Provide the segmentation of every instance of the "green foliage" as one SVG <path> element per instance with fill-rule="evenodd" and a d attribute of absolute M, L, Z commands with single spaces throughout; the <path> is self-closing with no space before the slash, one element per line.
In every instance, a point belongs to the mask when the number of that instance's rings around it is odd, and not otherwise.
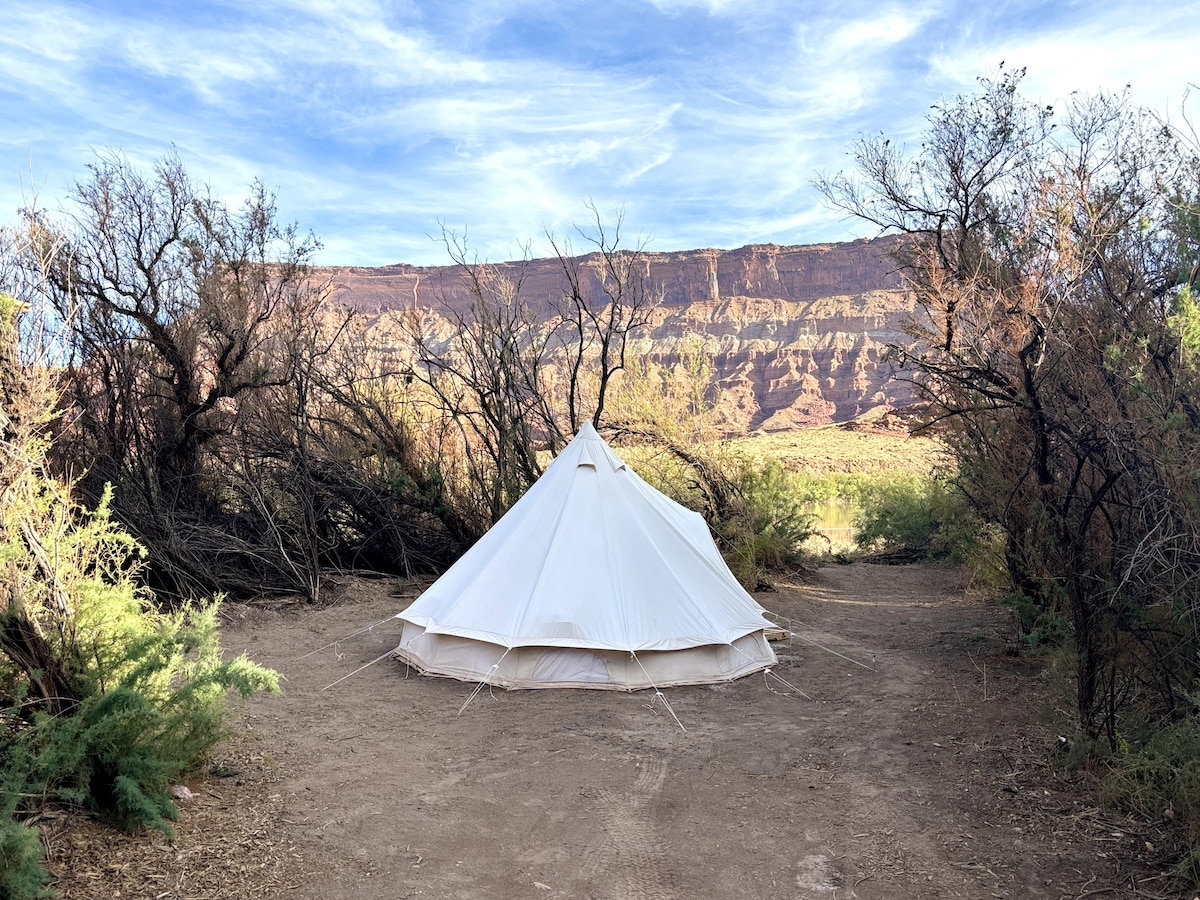
<path fill-rule="evenodd" d="M 46 796 L 109 815 L 124 829 L 144 825 L 168 831 L 167 821 L 176 818 L 169 787 L 202 765 L 210 748 L 224 735 L 225 697 L 231 689 L 245 697 L 258 690 L 278 691 L 278 676 L 242 657 L 222 662 L 216 624 L 216 602 L 195 610 L 164 614 L 145 608 L 92 645 L 100 649 L 88 664 L 87 679 L 93 689 L 68 716 L 39 715 L 14 743 L 32 759 L 29 788 Z"/>
<path fill-rule="evenodd" d="M 701 434 L 685 435 L 666 429 L 653 432 L 655 444 L 619 448 L 623 457 L 650 483 L 678 502 L 704 515 L 726 562 L 740 582 L 752 589 L 762 582 L 768 572 L 800 564 L 803 544 L 814 534 L 805 477 L 789 471 L 779 462 L 761 463 L 725 442 Z"/>
<path fill-rule="evenodd" d="M 47 887 L 49 876 L 41 865 L 42 843 L 36 830 L 21 824 L 4 814 L 0 807 L 0 896 L 17 900 L 56 896 Z"/>
<path fill-rule="evenodd" d="M 742 501 L 736 515 L 729 516 L 717 525 L 718 538 L 731 569 L 740 580 L 751 587 L 757 586 L 765 572 L 800 564 L 802 546 L 812 534 L 812 516 L 806 511 L 804 494 L 798 489 L 796 476 L 774 462 L 761 466 L 739 458 L 734 480 Z"/>
<path fill-rule="evenodd" d="M 776 461 L 763 466 L 743 464 L 738 481 L 747 506 L 746 517 L 752 531 L 759 539 L 758 564 L 775 568 L 798 563 L 801 545 L 813 534 L 812 517 L 806 510 L 806 499 L 798 488 L 796 475 L 789 472 Z"/>
<path fill-rule="evenodd" d="M 1019 636 L 1031 650 L 1046 646 L 1063 646 L 1069 639 L 1070 627 L 1059 606 L 1055 605 L 1048 606 L 1038 602 L 1033 598 L 1018 590 L 1011 590 L 1000 595 L 1000 603 L 1012 609 L 1016 620 Z"/>
<path fill-rule="evenodd" d="M 997 537 L 973 511 L 963 495 L 949 482 L 941 478 L 914 476 L 890 476 L 862 484 L 858 498 L 859 510 L 855 518 L 855 540 L 860 550 L 880 552 L 906 551 L 920 557 L 936 560 L 946 560 L 973 567 L 979 574 L 988 573 L 988 583 L 994 582 L 1000 566 L 997 551 Z"/>
<path fill-rule="evenodd" d="M 1186 362 L 1194 365 L 1200 351 L 1200 309 L 1190 285 L 1184 285 L 1173 299 L 1171 314 L 1167 319 L 1170 332 L 1178 338 L 1182 358 Z"/>
<path fill-rule="evenodd" d="M 1177 889 L 1193 889 L 1200 885 L 1200 718 L 1194 715 L 1153 732 L 1145 742 L 1131 747 L 1125 741 L 1118 742 L 1118 749 L 1103 760 L 1104 771 L 1099 788 L 1101 800 L 1110 807 L 1148 819 L 1171 823 L 1178 827 L 1188 848 L 1174 868 Z"/>
<path fill-rule="evenodd" d="M 223 661 L 216 619 L 218 600 L 173 612 L 159 609 L 140 583 L 142 549 L 110 516 L 111 491 L 104 489 L 98 508 L 88 513 L 72 499 L 72 486 L 49 476 L 42 465 L 47 443 L 43 432 L 55 399 L 50 381 L 19 360 L 16 337 L 20 305 L 0 306 L 0 384 L 5 385 L 0 410 L 0 850 L 0 896 L 26 898 L 45 896 L 38 835 L 21 824 L 20 816 L 46 802 L 78 805 L 109 817 L 122 827 L 147 826 L 169 830 L 168 821 L 175 818 L 170 786 L 197 768 L 223 733 L 227 694 L 233 689 L 244 697 L 258 690 L 278 691 L 278 676 L 243 657 Z"/>
<path fill-rule="evenodd" d="M 860 500 L 860 509 L 855 521 L 856 531 L 855 540 L 860 550 L 892 551 L 901 549 L 910 550 L 933 559 L 945 558 L 947 552 L 945 546 L 935 546 L 939 523 L 934 518 L 935 493 L 941 494 L 938 483 L 929 478 L 907 477 L 890 479 L 865 491 Z"/>
<path fill-rule="evenodd" d="M 792 483 L 798 497 L 804 501 L 816 503 L 837 499 L 847 501 L 854 505 L 859 505 L 864 498 L 877 492 L 882 487 L 897 479 L 903 479 L 907 476 L 883 473 L 838 472 L 817 475 L 805 473 L 795 473 L 792 478 Z"/>
<path fill-rule="evenodd" d="M 21 823 L 17 817 L 28 782 L 27 767 L 19 764 L 17 760 L 6 759 L 0 754 L 0 796 L 0 897 L 21 900 L 55 896 L 46 887 L 50 877 L 42 866 L 43 847 L 38 831 Z M 11 718 L 11 711 L 0 711 L 0 727 Z"/>
<path fill-rule="evenodd" d="M 170 832 L 168 822 L 176 817 L 170 787 L 201 766 L 209 750 L 225 734 L 226 696 L 232 689 L 244 698 L 257 690 L 278 691 L 278 676 L 243 657 L 222 661 L 217 622 L 218 601 L 175 612 L 158 611 L 136 587 L 127 553 L 131 546 L 102 508 L 67 533 L 57 549 L 73 604 L 69 617 L 57 623 L 59 633 L 71 637 L 54 647 L 62 667 L 72 672 L 81 699 L 54 712 L 24 696 L 31 673 L 22 671 L 15 657 L 0 655 L 0 684 L 16 689 L 13 704 L 0 718 L 8 727 L 0 736 L 0 767 L 5 816 L 0 817 L 0 841 L 13 866 L 8 896 L 37 897 L 37 835 L 17 823 L 15 816 L 32 803 L 57 802 L 80 806 L 111 818 L 121 828 L 148 826 Z M 0 632 L 13 628 L 12 614 L 0 626 Z"/>

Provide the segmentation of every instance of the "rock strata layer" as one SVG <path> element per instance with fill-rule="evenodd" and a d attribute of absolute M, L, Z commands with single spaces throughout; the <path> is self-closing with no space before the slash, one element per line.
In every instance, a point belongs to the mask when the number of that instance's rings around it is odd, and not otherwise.
<path fill-rule="evenodd" d="M 704 250 L 645 254 L 649 281 L 663 290 L 663 300 L 648 326 L 637 335 L 638 352 L 669 364 L 686 349 L 700 347 L 712 356 L 715 378 L 746 430 L 781 431 L 809 425 L 845 421 L 909 404 L 912 388 L 896 378 L 884 355 L 887 344 L 905 341 L 903 326 L 914 310 L 889 254 L 897 247 L 895 237 L 842 243 L 801 246 L 753 245 L 734 250 Z M 461 308 L 468 299 L 467 288 L 457 268 L 397 265 L 376 268 L 342 267 L 320 270 L 335 283 L 340 301 L 369 316 L 414 306 L 435 310 L 449 305 Z M 498 273 L 522 280 L 522 293 L 536 308 L 560 294 L 563 284 L 561 264 L 555 258 L 492 265 Z"/>

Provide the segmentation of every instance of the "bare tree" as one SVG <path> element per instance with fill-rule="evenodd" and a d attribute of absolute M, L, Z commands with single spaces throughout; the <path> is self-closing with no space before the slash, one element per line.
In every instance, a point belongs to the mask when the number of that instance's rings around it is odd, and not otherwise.
<path fill-rule="evenodd" d="M 662 302 L 663 288 L 652 283 L 644 242 L 628 250 L 621 246 L 624 213 L 618 213 L 613 224 L 608 227 L 595 204 L 587 204 L 593 218 L 589 228 L 576 227 L 577 234 L 594 249 L 585 257 L 576 256 L 569 240 L 561 243 L 549 236 L 567 283 L 558 306 L 562 345 L 568 370 L 566 408 L 569 429 L 573 434 L 587 417 L 599 429 L 603 418 L 610 384 L 615 376 L 626 369 L 629 336 L 650 323 L 654 309 Z M 590 369 L 594 382 L 594 393 L 587 397 L 585 372 Z"/>
<path fill-rule="evenodd" d="M 181 594 L 230 587 L 213 561 L 236 558 L 259 578 L 274 566 L 256 543 L 261 532 L 214 472 L 229 460 L 240 406 L 253 396 L 294 381 L 302 330 L 309 328 L 327 290 L 309 278 L 308 264 L 317 242 L 278 222 L 273 196 L 259 183 L 236 211 L 193 184 L 176 155 L 161 159 L 147 175 L 118 154 L 104 154 L 90 168 L 90 177 L 74 186 L 74 213 L 57 222 L 40 213 L 28 214 L 30 230 L 59 247 L 55 255 L 44 254 L 49 297 L 60 315 L 71 323 L 74 352 L 70 367 L 71 426 L 59 447 L 84 469 L 83 489 L 95 501 L 106 482 L 115 485 L 114 510 L 151 551 L 153 569 Z"/>
<path fill-rule="evenodd" d="M 467 476 L 484 511 L 484 528 L 498 519 L 543 472 L 542 447 L 554 456 L 586 420 L 600 426 L 612 381 L 626 366 L 630 336 L 646 325 L 662 293 L 652 286 L 644 250 L 621 248 L 621 219 L 610 229 L 591 205 L 595 228 L 578 232 L 596 250 L 585 257 L 573 258 L 571 244 L 553 242 L 563 274 L 563 286 L 556 296 L 529 298 L 522 265 L 504 270 L 472 258 L 464 240 L 447 231 L 442 237 L 461 278 L 460 292 L 443 296 L 439 311 L 413 310 L 406 327 L 414 352 L 413 375 L 429 388 L 448 427 L 459 429 Z"/>
<path fill-rule="evenodd" d="M 1061 115 L 1022 100 L 1018 88 L 1023 72 L 1003 72 L 977 93 L 935 106 L 921 150 L 912 157 L 882 137 L 857 144 L 858 176 L 826 178 L 818 184 L 834 204 L 865 220 L 909 236 L 897 258 L 924 313 L 911 328 L 917 344 L 893 350 L 916 375 L 934 411 L 928 426 L 944 434 L 959 457 L 959 485 L 982 514 L 1005 529 L 1013 582 L 1039 612 L 1027 625 L 1044 630 L 1061 621 L 1077 649 L 1079 715 L 1084 730 L 1115 740 L 1118 711 L 1134 702 L 1176 714 L 1181 690 L 1197 674 L 1195 622 L 1167 613 L 1168 599 L 1200 590 L 1200 549 L 1195 540 L 1194 490 L 1180 481 L 1200 432 L 1194 404 L 1200 376 L 1180 324 L 1195 310 L 1180 210 L 1194 216 L 1200 184 L 1175 135 L 1123 96 L 1072 96 Z"/>
<path fill-rule="evenodd" d="M 323 554 L 327 564 L 356 568 L 363 566 L 408 574 L 443 570 L 480 536 L 487 526 L 458 488 L 461 481 L 454 468 L 463 457 L 456 433 L 438 411 L 439 402 L 426 395 L 423 384 L 415 378 L 411 359 L 391 345 L 396 336 L 386 320 L 370 324 L 357 317 L 347 323 L 343 337 L 309 374 L 305 402 L 294 407 L 295 445 L 307 459 L 302 474 L 310 494 L 323 512 L 314 518 L 318 528 L 333 529 L 324 540 L 331 549 Z"/>
<path fill-rule="evenodd" d="M 470 256 L 464 239 L 444 231 L 443 240 L 461 278 L 465 303 L 444 295 L 440 311 L 412 310 L 406 324 L 415 355 L 413 372 L 429 389 L 446 424 L 461 433 L 465 467 L 485 512 L 485 528 L 499 518 L 543 472 L 536 452 L 548 429 L 557 430 L 545 377 L 555 328 L 540 318 L 523 292 L 523 272 L 510 276 Z"/>

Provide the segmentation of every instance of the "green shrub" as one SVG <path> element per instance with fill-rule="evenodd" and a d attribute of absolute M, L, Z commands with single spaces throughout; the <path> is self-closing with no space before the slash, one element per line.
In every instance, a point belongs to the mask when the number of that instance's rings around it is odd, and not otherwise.
<path fill-rule="evenodd" d="M 1120 745 L 1117 751 L 1103 759 L 1104 772 L 1099 787 L 1100 800 L 1110 807 L 1148 819 L 1170 823 L 1177 827 L 1187 847 L 1175 867 L 1174 876 L 1177 889 L 1193 889 L 1200 885 L 1200 718 L 1194 715 L 1159 729 L 1137 746 Z"/>
<path fill-rule="evenodd" d="M 214 605 L 167 615 L 146 610 L 141 613 L 142 631 L 132 630 L 100 657 L 113 672 L 125 672 L 118 682 L 85 697 L 70 716 L 39 715 L 19 740 L 33 755 L 31 786 L 49 797 L 103 813 L 125 828 L 144 825 L 170 831 L 166 821 L 176 819 L 170 787 L 201 766 L 210 750 L 225 734 L 226 696 L 231 688 L 244 697 L 257 690 L 278 691 L 278 676 L 242 658 L 221 662 Z"/>
<path fill-rule="evenodd" d="M 243 698 L 258 690 L 278 691 L 278 676 L 243 657 L 222 661 L 217 620 L 218 601 L 174 612 L 157 610 L 135 585 L 136 563 L 119 559 L 131 546 L 102 509 L 80 518 L 79 527 L 64 534 L 56 549 L 73 607 L 56 624 L 60 639 L 51 649 L 61 657 L 54 662 L 70 673 L 80 699 L 52 713 L 45 705 L 26 700 L 4 717 L 11 727 L 0 739 L 0 758 L 11 773 L 23 773 L 23 783 L 13 774 L 4 783 L 6 797 L 15 793 L 78 805 L 109 816 L 123 828 L 145 825 L 168 830 L 167 821 L 175 818 L 170 786 L 199 767 L 214 744 L 223 736 L 227 693 L 235 689 Z M 26 690 L 30 675 L 14 655 L 0 655 L 0 682 Z M 0 644 L 19 619 L 11 612 L 0 620 Z"/>
<path fill-rule="evenodd" d="M 12 755 L 0 752 L 0 897 L 21 900 L 54 896 L 47 888 L 49 876 L 42 865 L 43 846 L 37 830 L 21 823 L 17 818 L 29 783 L 27 767 Z M 0 728 L 12 720 L 10 710 L 0 711 Z"/>
<path fill-rule="evenodd" d="M 775 462 L 760 465 L 738 456 L 726 460 L 726 474 L 737 502 L 728 504 L 724 516 L 715 525 L 717 543 L 733 574 L 751 591 L 764 583 L 768 573 L 800 564 L 803 544 L 812 534 L 812 515 L 806 511 L 802 494 L 797 490 L 794 475 Z"/>
<path fill-rule="evenodd" d="M 886 484 L 898 477 L 906 477 L 888 474 L 848 472 L 839 472 L 826 474 L 792 473 L 790 479 L 797 496 L 805 502 L 816 503 L 837 499 L 856 504 L 882 484 Z"/>
<path fill-rule="evenodd" d="M 976 581 L 995 587 L 1005 583 L 1005 571 L 1002 536 L 974 513 L 965 497 L 949 482 L 941 477 L 892 476 L 861 485 L 855 522 L 855 542 L 860 550 L 886 553 L 902 551 L 915 558 L 949 561 L 972 568 Z"/>
<path fill-rule="evenodd" d="M 939 524 L 934 515 L 934 480 L 912 476 L 891 478 L 868 489 L 860 499 L 859 512 L 855 519 L 855 540 L 860 550 L 889 551 L 910 550 L 932 558 L 942 558 L 947 554 L 944 547 L 934 547 Z"/>
<path fill-rule="evenodd" d="M 10 817 L 0 815 L 0 897 L 20 900 L 55 896 L 54 892 L 47 888 L 49 877 L 42 865 L 42 843 L 36 830 L 20 824 Z"/>
<path fill-rule="evenodd" d="M 746 501 L 746 517 L 749 528 L 754 537 L 754 560 L 757 565 L 769 568 L 779 568 L 799 562 L 801 545 L 813 534 L 813 517 L 806 509 L 806 499 L 799 488 L 795 475 L 776 462 L 771 462 L 762 467 L 744 463 L 737 479 L 738 485 Z"/>
<path fill-rule="evenodd" d="M 0 897 L 20 899 L 48 896 L 37 833 L 21 823 L 22 816 L 46 803 L 63 803 L 90 809 L 127 828 L 142 825 L 168 830 L 176 814 L 170 787 L 196 769 L 223 733 L 228 692 L 278 691 L 278 676 L 243 657 L 222 661 L 217 624 L 217 600 L 175 612 L 161 610 L 139 582 L 142 549 L 110 519 L 108 491 L 95 511 L 87 512 L 72 499 L 72 486 L 48 475 L 43 464 L 54 394 L 48 371 L 20 363 L 16 336 L 20 305 L 0 294 L 0 462 L 0 863 Z"/>
<path fill-rule="evenodd" d="M 1000 603 L 1013 610 L 1019 634 L 1023 641 L 1032 649 L 1048 646 L 1062 646 L 1067 643 L 1070 635 L 1070 625 L 1059 607 L 1040 604 L 1026 594 L 1018 590 L 1013 590 L 1000 595 Z"/>

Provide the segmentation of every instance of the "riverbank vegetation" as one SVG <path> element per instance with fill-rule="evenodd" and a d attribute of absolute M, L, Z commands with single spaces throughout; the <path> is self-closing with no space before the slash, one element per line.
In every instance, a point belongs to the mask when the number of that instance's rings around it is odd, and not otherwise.
<path fill-rule="evenodd" d="M 269 672 L 218 661 L 210 597 L 289 593 L 319 604 L 329 573 L 365 570 L 406 575 L 442 572 L 506 512 L 584 422 L 593 422 L 657 486 L 703 515 L 735 573 L 752 589 L 801 562 L 816 531 L 811 504 L 836 497 L 854 505 L 856 550 L 884 562 L 934 558 L 965 564 L 1006 597 L 1027 646 L 1064 646 L 1074 658 L 1079 759 L 1103 772 L 1109 801 L 1200 833 L 1200 798 L 1183 760 L 1194 741 L 1200 654 L 1200 317 L 1200 165 L 1196 135 L 1118 97 L 1073 95 L 1059 112 L 1022 99 L 1019 73 L 1002 72 L 973 93 L 934 107 L 924 143 L 911 154 L 882 137 L 856 145 L 857 173 L 819 182 L 831 202 L 875 226 L 907 236 L 895 261 L 922 310 L 892 358 L 921 395 L 915 431 L 841 428 L 728 440 L 706 347 L 659 359 L 638 343 L 660 297 L 642 251 L 593 208 L 571 241 L 555 238 L 562 283 L 550 296 L 531 296 L 517 268 L 488 266 L 453 232 L 442 235 L 462 288 L 442 298 L 441 308 L 367 315 L 339 306 L 335 286 L 313 276 L 314 237 L 278 220 L 274 197 L 259 183 L 234 207 L 197 185 L 173 155 L 144 172 L 117 153 L 100 155 L 59 216 L 29 209 L 0 245 L 4 448 L 4 558 L 9 585 L 0 641 L 7 823 L 31 794 L 91 805 L 124 821 L 166 827 L 165 784 L 198 760 L 217 733 L 226 690 L 271 689 Z M 36 860 L 28 833 L 4 825 L 3 851 Z M 105 757 L 94 743 L 111 731 L 135 756 Z M 55 356 L 36 355 L 46 328 L 65 336 Z M 62 734 L 84 757 L 62 757 Z M 1200 870 L 1189 856 L 1180 878 Z"/>
<path fill-rule="evenodd" d="M 1111 785 L 1170 784 L 1170 791 L 1112 791 L 1112 797 L 1171 819 L 1197 807 L 1173 790 L 1196 796 L 1191 767 L 1171 763 L 1160 747 L 1192 732 L 1200 667 L 1200 533 L 1197 449 L 1200 445 L 1200 332 L 1195 291 L 1200 277 L 1200 144 L 1187 119 L 1174 124 L 1118 95 L 1073 94 L 1056 111 L 1023 98 L 1020 71 L 1002 71 L 975 92 L 934 106 L 920 146 L 910 151 L 885 137 L 863 139 L 854 148 L 857 172 L 823 178 L 818 184 L 833 204 L 879 228 L 908 237 L 896 260 L 922 311 L 911 327 L 912 342 L 893 351 L 931 408 L 924 428 L 938 433 L 955 459 L 954 485 L 982 521 L 999 530 L 1013 599 L 1026 629 L 1064 636 L 1074 654 L 1078 727 L 1085 757 L 1112 765 Z M 1180 870 L 1194 879 L 1194 860 Z"/>
<path fill-rule="evenodd" d="M 142 548 L 111 517 L 108 492 L 92 510 L 78 505 L 74 485 L 46 469 L 46 428 L 57 416 L 56 372 L 48 366 L 22 362 L 18 337 L 27 306 L 8 293 L 0 293 L 0 676 L 0 896 L 19 899 L 46 896 L 41 838 L 23 819 L 49 802 L 84 807 L 126 828 L 142 825 L 169 831 L 175 810 L 172 788 L 201 766 L 208 752 L 222 736 L 227 694 L 279 689 L 277 676 L 242 657 L 223 660 L 219 642 L 216 599 L 171 612 L 157 604 L 142 582 Z"/>

